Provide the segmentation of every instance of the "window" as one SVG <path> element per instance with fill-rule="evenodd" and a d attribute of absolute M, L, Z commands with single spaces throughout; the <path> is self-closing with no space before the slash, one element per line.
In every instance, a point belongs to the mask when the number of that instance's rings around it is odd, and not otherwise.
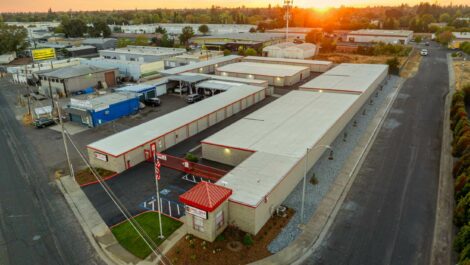
<path fill-rule="evenodd" d="M 197 216 L 194 216 L 193 214 L 193 229 L 200 232 L 204 232 L 204 228 L 203 219 Z"/>
<path fill-rule="evenodd" d="M 224 213 L 225 212 L 221 211 L 216 214 L 216 228 L 219 229 L 223 227 L 224 225 Z"/>

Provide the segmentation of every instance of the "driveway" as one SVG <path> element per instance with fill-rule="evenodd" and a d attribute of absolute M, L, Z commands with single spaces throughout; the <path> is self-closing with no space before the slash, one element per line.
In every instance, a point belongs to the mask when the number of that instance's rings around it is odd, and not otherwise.
<path fill-rule="evenodd" d="M 379 264 L 387 265 L 394 264 L 429 264 L 435 217 L 438 181 L 444 98 L 448 88 L 448 74 L 445 50 L 430 46 L 430 55 L 423 58 L 419 71 L 415 77 L 406 81 L 397 98 L 367 157 L 330 230 L 321 245 L 304 264 L 346 264 L 350 265 Z"/>

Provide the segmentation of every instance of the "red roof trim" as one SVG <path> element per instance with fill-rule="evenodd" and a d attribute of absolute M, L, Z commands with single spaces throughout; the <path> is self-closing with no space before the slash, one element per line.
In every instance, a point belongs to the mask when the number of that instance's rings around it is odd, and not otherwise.
<path fill-rule="evenodd" d="M 179 196 L 180 201 L 188 205 L 208 212 L 212 212 L 231 196 L 232 190 L 228 188 L 211 183 L 202 181 L 198 183 L 198 184 L 183 194 Z"/>

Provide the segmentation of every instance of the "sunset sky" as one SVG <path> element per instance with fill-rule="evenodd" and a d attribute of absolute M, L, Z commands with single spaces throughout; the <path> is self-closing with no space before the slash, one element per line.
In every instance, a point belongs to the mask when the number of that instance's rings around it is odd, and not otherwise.
<path fill-rule="evenodd" d="M 124 9 L 136 9 L 175 8 L 194 8 L 209 7 L 214 4 L 219 6 L 234 7 L 244 5 L 248 7 L 253 7 L 266 6 L 270 3 L 273 5 L 282 4 L 282 0 L 222 0 L 174 0 L 170 1 L 162 0 L 70 0 L 0 0 L 0 12 L 33 11 L 47 11 L 49 7 L 56 11 L 70 10 L 101 10 Z M 393 0 L 300 0 L 294 0 L 294 5 L 304 7 L 315 7 L 319 8 L 336 7 L 341 5 L 354 6 L 383 5 L 398 5 L 402 3 L 407 3 L 411 5 L 416 4 L 424 0 L 405 0 L 401 1 Z M 452 2 L 454 4 L 468 4 L 470 0 L 442 0 L 437 2 L 442 5 L 446 5 Z"/>

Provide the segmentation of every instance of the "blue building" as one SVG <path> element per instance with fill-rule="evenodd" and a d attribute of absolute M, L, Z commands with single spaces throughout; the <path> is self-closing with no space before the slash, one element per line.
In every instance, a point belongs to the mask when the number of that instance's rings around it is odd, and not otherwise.
<path fill-rule="evenodd" d="M 119 92 L 117 93 L 112 93 L 92 98 L 88 98 L 84 97 L 80 98 L 72 98 L 66 112 L 68 113 L 70 121 L 79 123 L 91 127 L 95 127 L 117 119 L 137 113 L 139 109 L 139 99 L 138 94 L 134 93 Z"/>

